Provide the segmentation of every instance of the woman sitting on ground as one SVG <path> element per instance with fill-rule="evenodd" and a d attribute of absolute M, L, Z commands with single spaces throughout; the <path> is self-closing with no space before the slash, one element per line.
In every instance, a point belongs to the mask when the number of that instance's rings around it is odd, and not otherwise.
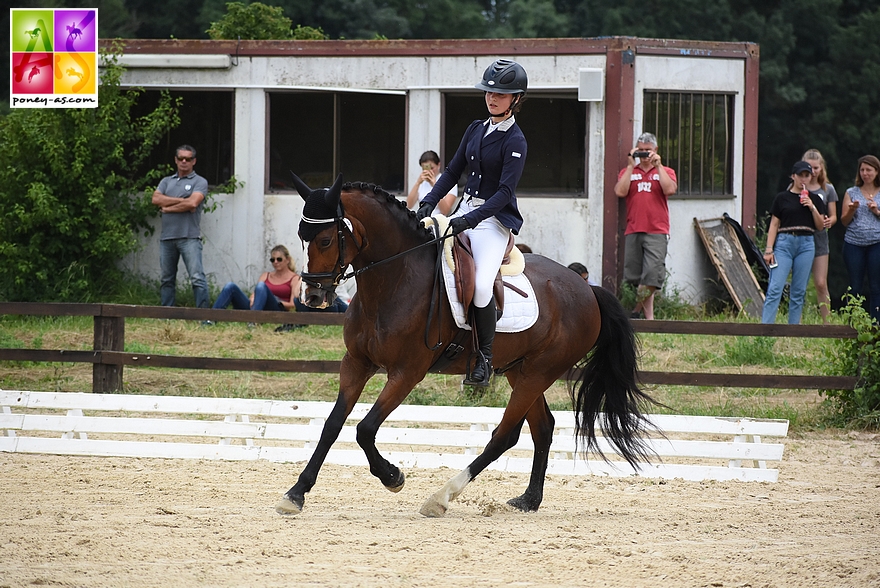
<path fill-rule="evenodd" d="M 312 308 L 302 303 L 298 297 L 302 282 L 287 248 L 283 245 L 277 245 L 271 250 L 270 259 L 274 269 L 261 275 L 252 295 L 247 297 L 239 286 L 233 282 L 227 283 L 216 300 L 213 308 L 226 308 L 231 304 L 235 310 L 254 310 L 312 312 L 316 311 L 345 313 L 348 306 L 344 301 L 337 297 L 333 304 L 326 308 Z M 293 329 L 293 325 L 287 324 L 276 330 L 285 331 Z"/>
<path fill-rule="evenodd" d="M 232 282 L 226 284 L 214 304 L 212 308 L 227 308 L 231 303 L 233 308 L 237 310 L 263 310 L 274 311 L 295 310 L 298 301 L 296 297 L 299 293 L 301 288 L 301 277 L 296 273 L 294 262 L 285 246 L 277 245 L 271 250 L 270 259 L 273 267 L 273 271 L 263 273 L 254 289 L 254 293 L 247 297 L 238 285 Z"/>

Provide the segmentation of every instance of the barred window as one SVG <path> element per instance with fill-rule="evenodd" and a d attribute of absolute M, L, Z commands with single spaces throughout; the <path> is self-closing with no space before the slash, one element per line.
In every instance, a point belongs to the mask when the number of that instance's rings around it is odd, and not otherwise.
<path fill-rule="evenodd" d="M 733 154 L 733 117 L 734 95 L 721 93 L 691 92 L 645 91 L 643 129 L 656 135 L 658 142 L 658 151 L 665 165 L 675 170 L 678 182 L 677 197 L 730 197 L 733 192 L 732 166 Z"/>

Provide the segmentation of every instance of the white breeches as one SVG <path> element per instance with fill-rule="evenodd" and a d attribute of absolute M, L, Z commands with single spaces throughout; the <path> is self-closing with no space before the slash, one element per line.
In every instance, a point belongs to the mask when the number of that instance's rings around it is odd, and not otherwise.
<path fill-rule="evenodd" d="M 510 230 L 502 225 L 495 216 L 482 221 L 476 228 L 466 231 L 471 242 L 475 263 L 475 291 L 473 303 L 476 307 L 486 307 L 492 299 L 494 281 L 501 265 L 509 238 Z M 462 216 L 475 209 L 474 203 L 464 200 L 453 217 Z M 474 200 L 481 203 L 479 199 Z"/>

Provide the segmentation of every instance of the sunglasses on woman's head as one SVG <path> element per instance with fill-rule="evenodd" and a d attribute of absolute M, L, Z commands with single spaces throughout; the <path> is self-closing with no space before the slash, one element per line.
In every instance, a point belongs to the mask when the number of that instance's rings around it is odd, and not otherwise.
<path fill-rule="evenodd" d="M 285 259 L 282 257 L 270 257 L 270 262 L 281 262 Z"/>

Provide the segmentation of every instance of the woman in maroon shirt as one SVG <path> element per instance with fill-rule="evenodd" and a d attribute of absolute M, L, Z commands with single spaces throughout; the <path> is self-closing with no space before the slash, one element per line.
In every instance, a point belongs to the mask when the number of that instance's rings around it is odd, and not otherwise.
<path fill-rule="evenodd" d="M 232 282 L 226 284 L 212 308 L 227 308 L 231 303 L 234 309 L 241 310 L 265 310 L 274 311 L 295 310 L 297 299 L 301 286 L 301 277 L 296 273 L 294 263 L 287 248 L 282 245 L 278 245 L 271 250 L 270 261 L 274 269 L 261 275 L 253 293 L 250 297 L 246 296 L 239 286 Z"/>

